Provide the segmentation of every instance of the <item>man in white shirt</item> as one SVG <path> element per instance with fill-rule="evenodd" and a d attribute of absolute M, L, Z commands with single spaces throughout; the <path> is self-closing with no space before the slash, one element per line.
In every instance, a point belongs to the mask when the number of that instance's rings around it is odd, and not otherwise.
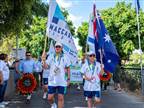
<path fill-rule="evenodd" d="M 51 108 L 57 108 L 57 106 L 54 102 L 54 94 L 58 93 L 58 108 L 63 108 L 64 106 L 64 95 L 66 92 L 66 87 L 69 85 L 70 81 L 70 62 L 67 56 L 63 53 L 62 48 L 62 44 L 58 42 L 55 45 L 55 53 L 50 54 L 45 63 L 44 64 L 44 68 L 49 68 L 50 70 L 48 81 L 48 100 L 51 105 Z M 66 76 L 66 72 L 67 74 L 67 79 Z"/>
<path fill-rule="evenodd" d="M 102 72 L 102 65 L 94 59 L 97 59 L 95 58 L 96 56 L 94 52 L 90 51 L 88 54 L 88 58 L 87 62 L 84 62 L 86 63 L 82 66 L 81 71 L 83 73 L 85 81 L 84 84 L 84 95 L 88 100 L 87 99 L 88 108 L 92 108 L 92 98 L 95 98 L 95 103 L 96 103 L 100 102 L 101 92 L 100 94 L 101 89 L 100 84 L 100 80 L 99 75 L 102 74 L 103 70 Z"/>

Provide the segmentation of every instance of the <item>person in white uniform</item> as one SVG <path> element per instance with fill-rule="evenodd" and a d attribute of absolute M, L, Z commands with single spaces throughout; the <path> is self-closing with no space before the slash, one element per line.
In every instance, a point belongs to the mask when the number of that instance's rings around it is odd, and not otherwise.
<path fill-rule="evenodd" d="M 6 63 L 7 58 L 8 58 L 7 54 L 0 54 L 0 74 L 1 72 L 0 81 L 0 106 L 1 108 L 6 107 L 4 106 L 8 104 L 9 103 L 4 101 L 4 96 L 6 91 L 7 85 L 9 78 L 9 74 L 10 72 L 8 67 Z"/>
<path fill-rule="evenodd" d="M 43 88 L 44 94 L 43 95 L 43 99 L 46 99 L 47 98 L 48 86 L 48 79 L 49 73 L 49 69 L 43 69 L 43 71 L 42 75 L 43 81 L 42 80 L 43 84 Z M 46 59 L 47 59 L 49 55 L 47 55 Z"/>
<path fill-rule="evenodd" d="M 100 80 L 99 75 L 104 73 L 103 72 L 102 66 L 98 61 L 97 63 L 95 56 L 96 58 L 95 52 L 90 51 L 88 54 L 88 58 L 87 62 L 84 62 L 86 63 L 82 66 L 81 71 L 83 74 L 85 80 L 84 85 L 84 95 L 87 99 L 88 108 L 92 108 L 93 104 L 92 102 L 93 100 L 92 101 L 93 97 L 95 99 L 95 103 L 99 103 L 100 102 L 101 94 Z"/>
<path fill-rule="evenodd" d="M 58 108 L 63 108 L 64 106 L 64 94 L 66 93 L 66 89 L 70 82 L 70 63 L 69 59 L 66 54 L 63 53 L 62 48 L 63 47 L 61 43 L 57 42 L 55 45 L 55 53 L 51 53 L 47 59 L 44 65 L 44 68 L 49 68 L 50 70 L 48 81 L 48 100 L 51 105 L 51 108 L 57 108 L 57 106 L 54 102 L 54 94 L 58 93 Z M 66 79 L 66 75 L 67 73 L 67 77 Z"/>

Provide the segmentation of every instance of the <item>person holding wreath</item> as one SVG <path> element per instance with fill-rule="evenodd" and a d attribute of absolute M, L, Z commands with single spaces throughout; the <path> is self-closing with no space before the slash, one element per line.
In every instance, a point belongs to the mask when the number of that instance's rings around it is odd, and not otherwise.
<path fill-rule="evenodd" d="M 19 71 L 22 72 L 22 78 L 24 78 L 26 76 L 31 76 L 33 79 L 35 83 L 36 81 L 36 80 L 33 75 L 33 73 L 35 69 L 35 61 L 33 60 L 30 52 L 26 52 L 25 56 L 26 54 L 26 59 L 21 61 L 19 67 Z M 35 87 L 32 87 L 33 90 L 27 91 L 27 96 L 28 94 L 27 98 L 26 103 L 29 103 L 31 98 L 32 91 L 33 91 Z M 27 89 L 29 86 L 33 86 L 27 82 L 29 82 L 29 80 L 25 79 L 27 80 L 23 80 L 25 81 L 21 83 L 27 84 L 26 85 Z M 35 84 L 34 86 L 36 86 Z"/>

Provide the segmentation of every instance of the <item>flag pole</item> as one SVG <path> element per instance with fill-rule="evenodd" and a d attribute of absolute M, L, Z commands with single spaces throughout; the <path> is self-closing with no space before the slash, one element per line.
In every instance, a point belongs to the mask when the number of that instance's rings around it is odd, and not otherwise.
<path fill-rule="evenodd" d="M 137 26 L 138 40 L 139 44 L 140 58 L 140 63 L 141 75 L 142 85 L 141 83 L 142 91 L 143 96 L 144 94 L 144 88 L 143 83 L 144 83 L 143 79 L 144 75 L 143 72 L 142 59 L 142 55 L 141 44 L 141 40 L 140 36 L 141 38 L 140 33 L 140 28 L 139 15 L 139 10 L 137 5 L 136 8 L 137 13 L 136 11 L 137 17 Z"/>
<path fill-rule="evenodd" d="M 87 56 L 87 52 L 88 46 L 87 41 L 86 43 L 85 53 Z"/>
<path fill-rule="evenodd" d="M 138 40 L 139 44 L 140 58 L 140 62 L 141 74 L 141 78 L 142 84 L 141 82 L 142 92 L 143 96 L 144 94 L 144 84 L 143 86 L 144 82 L 143 77 L 144 77 L 142 63 L 142 54 L 141 45 L 140 32 L 140 28 L 139 15 L 139 10 L 140 6 L 139 5 L 139 1 L 136 0 L 135 2 L 136 6 L 136 10 L 137 20 L 137 26 Z"/>
<path fill-rule="evenodd" d="M 46 59 L 46 47 L 48 38 L 49 37 L 45 35 L 45 39 L 43 52 L 42 55 L 42 63 L 43 61 L 43 64 Z"/>
<path fill-rule="evenodd" d="M 102 65 L 103 63 L 103 59 L 102 48 L 99 49 L 100 57 L 100 61 Z M 94 2 L 95 6 L 95 10 L 96 14 L 95 15 L 96 19 L 98 19 L 96 6 L 96 0 Z"/>
<path fill-rule="evenodd" d="M 141 45 L 140 32 L 140 28 L 139 17 L 138 8 L 137 10 L 137 28 L 138 32 L 137 30 L 138 36 L 139 48 L 140 51 L 143 51 L 141 49 Z M 140 59 L 141 71 L 142 69 L 142 53 L 140 53 Z"/>
<path fill-rule="evenodd" d="M 46 58 L 46 48 L 48 41 L 49 43 L 49 39 L 46 32 L 45 35 L 44 47 L 42 55 L 42 60 L 43 64 Z M 48 24 L 48 19 L 47 22 Z M 50 9 L 50 6 L 49 7 Z"/>

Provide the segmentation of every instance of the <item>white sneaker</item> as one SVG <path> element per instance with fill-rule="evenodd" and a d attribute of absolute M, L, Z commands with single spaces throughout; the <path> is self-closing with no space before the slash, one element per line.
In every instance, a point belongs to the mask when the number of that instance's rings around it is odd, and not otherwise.
<path fill-rule="evenodd" d="M 28 95 L 27 98 L 27 100 L 30 100 L 31 99 L 31 95 Z"/>
<path fill-rule="evenodd" d="M 5 108 L 5 105 L 1 103 L 0 104 L 0 108 Z"/>
<path fill-rule="evenodd" d="M 3 101 L 2 104 L 7 105 L 11 102 Z"/>
<path fill-rule="evenodd" d="M 47 97 L 47 93 L 44 93 L 43 95 L 43 99 L 46 99 Z"/>
<path fill-rule="evenodd" d="M 88 98 L 88 97 L 86 97 L 85 99 L 87 102 Z"/>
<path fill-rule="evenodd" d="M 51 108 L 57 108 L 56 102 L 55 104 L 54 102 L 51 106 Z"/>
<path fill-rule="evenodd" d="M 77 89 L 80 90 L 80 86 L 78 86 Z"/>

